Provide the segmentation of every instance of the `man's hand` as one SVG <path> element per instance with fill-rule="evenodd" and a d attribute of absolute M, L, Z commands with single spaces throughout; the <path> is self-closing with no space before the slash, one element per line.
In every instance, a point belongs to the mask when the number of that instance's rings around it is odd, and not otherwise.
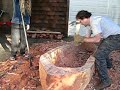
<path fill-rule="evenodd" d="M 84 36 L 80 36 L 79 34 L 75 34 L 74 37 L 74 42 L 77 46 L 78 45 L 84 42 Z"/>
<path fill-rule="evenodd" d="M 30 29 L 30 25 L 26 25 L 26 30 L 29 30 Z"/>

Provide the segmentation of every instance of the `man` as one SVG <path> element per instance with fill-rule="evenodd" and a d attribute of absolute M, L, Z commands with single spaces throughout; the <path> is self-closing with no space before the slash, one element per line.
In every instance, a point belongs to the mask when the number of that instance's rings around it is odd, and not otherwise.
<path fill-rule="evenodd" d="M 20 48 L 20 54 L 23 55 L 25 54 L 25 50 L 26 46 L 25 36 L 23 26 L 21 15 L 21 11 L 22 12 L 24 19 L 25 25 L 29 27 L 26 29 L 29 29 L 30 19 L 30 13 L 27 11 L 30 11 L 29 8 L 31 1 L 30 3 L 30 0 L 26 0 L 25 2 L 25 0 L 13 0 L 13 10 L 14 8 L 13 13 L 12 21 L 13 25 L 12 23 L 11 34 L 12 40 L 11 45 L 12 43 L 11 48 L 12 48 L 11 52 L 11 56 L 10 58 L 11 60 L 15 60 L 16 59 L 16 55 L 18 51 L 18 48 Z M 27 3 L 26 5 L 26 1 L 27 1 L 28 1 L 29 1 L 29 5 L 28 2 Z"/>
<path fill-rule="evenodd" d="M 87 32 L 90 32 L 86 34 L 86 37 L 80 36 L 79 37 L 79 41 L 77 42 L 85 42 L 100 43 L 98 46 L 98 48 L 95 54 L 96 62 L 95 62 L 99 77 L 100 77 L 101 83 L 95 87 L 95 90 L 101 90 L 110 86 L 111 84 L 111 80 L 109 76 L 108 75 L 107 69 L 113 68 L 112 67 L 112 63 L 110 59 L 109 60 L 109 55 L 111 51 L 116 50 L 120 48 L 120 27 L 111 20 L 109 18 L 101 16 L 91 16 L 93 15 L 89 12 L 84 10 L 82 10 L 78 12 L 76 16 L 77 21 L 81 22 L 79 23 L 85 26 L 90 26 L 91 29 Z M 92 35 L 91 37 L 91 33 L 92 31 Z"/>

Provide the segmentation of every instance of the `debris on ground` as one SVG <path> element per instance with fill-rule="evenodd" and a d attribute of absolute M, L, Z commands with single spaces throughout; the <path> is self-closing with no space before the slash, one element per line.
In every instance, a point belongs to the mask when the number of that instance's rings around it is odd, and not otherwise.
<path fill-rule="evenodd" d="M 23 57 L 19 55 L 17 56 L 17 60 L 13 61 L 8 60 L 4 62 L 0 62 L 0 90 L 42 90 L 41 88 L 39 74 L 39 59 L 41 55 L 50 50 L 58 46 L 66 44 L 68 42 L 62 41 L 56 41 L 50 42 L 48 41 L 44 43 L 37 43 L 33 44 L 30 48 L 30 51 L 33 56 L 34 60 L 33 58 L 33 66 L 31 67 L 29 67 L 29 60 L 27 60 Z"/>
<path fill-rule="evenodd" d="M 109 69 L 108 70 L 109 75 L 112 80 L 112 82 L 111 86 L 104 90 L 119 90 L 120 88 L 120 50 L 115 50 L 117 51 L 113 51 L 110 55 L 110 59 L 111 57 L 112 59 L 113 68 Z M 99 83 L 100 81 L 98 75 L 94 75 L 91 81 L 85 90 L 93 90 L 93 87 Z"/>
<path fill-rule="evenodd" d="M 17 56 L 17 60 L 13 61 L 8 60 L 4 62 L 0 62 L 0 90 L 42 90 L 40 82 L 39 73 L 39 59 L 41 55 L 54 48 L 58 46 L 64 45 L 70 43 L 65 41 L 59 40 L 61 41 L 49 41 L 42 43 L 37 43 L 33 44 L 30 48 L 30 51 L 33 56 L 33 66 L 31 67 L 29 67 L 29 60 L 27 60 L 23 57 L 19 55 Z M 109 74 L 113 81 L 112 86 L 105 90 L 119 90 L 120 86 L 120 66 L 119 68 L 120 60 L 120 51 L 115 51 L 111 56 L 113 59 L 113 63 L 114 69 L 109 70 Z M 98 76 L 93 76 L 92 80 L 91 81 L 85 90 L 92 90 L 94 86 L 99 80 Z"/>
<path fill-rule="evenodd" d="M 96 49 L 94 44 L 90 43 L 89 42 L 89 46 L 87 43 L 82 43 L 82 44 L 77 46 L 74 44 L 72 45 L 71 43 L 70 47 L 66 47 L 68 48 L 64 51 L 66 52 L 62 52 L 65 54 L 61 57 L 58 56 L 57 61 L 56 59 L 55 65 L 59 67 L 72 67 L 70 68 L 80 67 L 84 65 L 89 57 L 91 56 L 89 55 L 92 55 Z"/>

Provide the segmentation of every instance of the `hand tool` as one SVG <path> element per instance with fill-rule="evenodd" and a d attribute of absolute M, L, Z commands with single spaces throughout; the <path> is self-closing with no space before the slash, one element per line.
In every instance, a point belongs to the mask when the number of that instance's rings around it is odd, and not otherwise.
<path fill-rule="evenodd" d="M 33 66 L 32 63 L 33 57 L 30 53 L 28 41 L 27 35 L 26 31 L 25 24 L 22 11 L 21 9 L 24 9 L 20 7 L 21 16 L 22 20 L 22 23 L 24 31 L 25 38 L 27 49 L 27 54 L 26 58 L 28 58 L 30 63 L 30 67 Z M 21 5 L 20 4 L 20 6 L 21 6 Z"/>

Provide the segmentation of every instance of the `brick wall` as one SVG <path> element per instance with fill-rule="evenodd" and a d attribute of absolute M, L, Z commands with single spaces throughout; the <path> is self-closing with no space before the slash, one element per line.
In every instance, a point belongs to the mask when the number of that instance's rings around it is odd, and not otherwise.
<path fill-rule="evenodd" d="M 31 23 L 31 27 L 39 28 L 40 30 L 44 30 L 57 31 L 61 32 L 65 35 L 67 35 L 68 25 L 68 10 L 69 4 L 68 0 L 32 0 L 32 10 Z"/>
<path fill-rule="evenodd" d="M 0 0 L 0 9 L 2 9 L 2 0 Z"/>

